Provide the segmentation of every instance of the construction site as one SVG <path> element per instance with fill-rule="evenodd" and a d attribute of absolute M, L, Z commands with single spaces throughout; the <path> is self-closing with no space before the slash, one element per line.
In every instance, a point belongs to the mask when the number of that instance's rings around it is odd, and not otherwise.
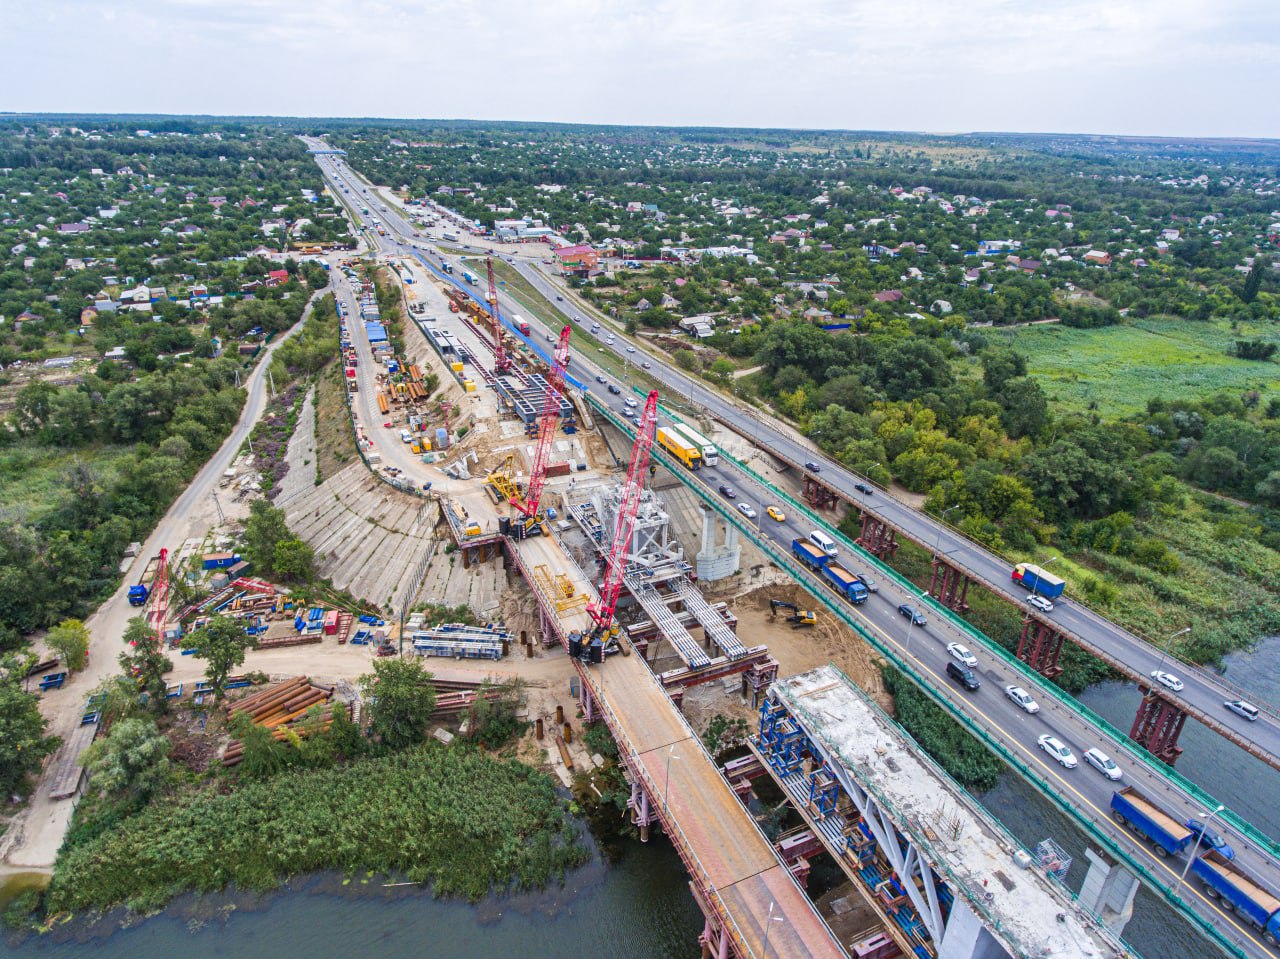
<path fill-rule="evenodd" d="M 418 257 L 391 261 L 402 290 L 402 353 L 397 352 L 366 271 L 347 265 L 335 273 L 345 395 L 357 459 L 311 484 L 317 439 L 310 425 L 295 432 L 287 453 L 294 477 L 276 498 L 291 531 L 313 548 L 318 571 L 333 587 L 299 593 L 255 577 L 238 552 L 246 499 L 255 495 L 249 462 L 234 470 L 235 507 L 212 522 L 208 536 L 133 565 L 128 574 L 155 638 L 175 654 L 168 696 L 201 705 L 211 692 L 183 639 L 212 615 L 234 616 L 256 640 L 225 708 L 282 737 L 308 735 L 317 705 L 362 721 L 359 679 L 377 657 L 423 657 L 438 689 L 433 734 L 444 743 L 465 732 L 467 712 L 496 686 L 519 684 L 524 734 L 519 757 L 551 770 L 568 790 L 610 764 L 585 744 L 585 726 L 604 723 L 618 747 L 616 770 L 630 790 L 629 821 L 642 842 L 661 830 L 684 860 L 705 925 L 700 941 L 703 956 L 852 956 L 864 959 L 1000 954 L 999 908 L 958 897 L 941 862 L 903 870 L 892 842 L 853 841 L 858 818 L 817 746 L 818 732 L 777 744 L 786 721 L 776 689 L 787 678 L 836 668 L 876 704 L 889 707 L 873 652 L 722 516 L 708 507 L 655 448 L 660 396 L 628 397 L 617 413 L 596 399 L 574 359 L 570 326 L 539 343 L 521 316 L 502 313 L 491 266 L 486 287 Z M 98 718 L 90 701 L 78 732 L 59 752 L 54 798 L 74 796 L 83 784 L 77 757 L 98 732 Z M 782 835 L 767 837 L 753 792 L 759 786 L 794 803 Z M 721 757 L 708 752 L 701 737 L 715 720 L 754 731 Z M 180 569 L 201 598 L 180 608 L 171 599 L 170 569 Z M 1027 872 L 1036 909 L 1059 902 L 1049 880 Z M 1072 935 L 1091 942 L 1100 936 L 1091 919 L 1071 911 Z M 217 757 L 226 768 L 241 762 L 242 744 L 226 738 Z M 967 951 L 940 949 L 948 924 L 969 944 Z M 466 623 L 442 618 L 442 609 L 466 609 Z M 915 886 L 932 890 L 923 916 Z M 965 807 L 966 823 L 985 814 Z"/>

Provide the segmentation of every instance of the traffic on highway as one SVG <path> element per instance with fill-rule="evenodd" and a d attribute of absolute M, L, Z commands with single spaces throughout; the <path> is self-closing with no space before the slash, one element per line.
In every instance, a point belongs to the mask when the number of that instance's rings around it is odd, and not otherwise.
<path fill-rule="evenodd" d="M 1224 822 L 1220 813 L 1187 793 L 1130 743 L 1094 726 L 1068 697 L 1036 675 L 979 645 L 925 596 L 907 589 L 866 555 L 727 456 L 692 471 L 664 451 L 660 454 L 677 476 L 767 550 L 794 558 L 796 543 L 833 542 L 836 561 L 864 582 L 870 595 L 856 605 L 840 594 L 820 572 L 795 561 L 792 574 L 832 611 L 838 611 L 881 650 L 904 665 L 1009 758 L 1033 771 L 1043 791 L 1102 835 L 1160 885 L 1177 889 L 1187 906 L 1247 956 L 1269 955 L 1261 934 L 1196 883 L 1181 883 L 1185 857 L 1164 855 L 1116 822 L 1110 805 L 1118 787 L 1133 786 L 1181 821 L 1216 816 L 1214 827 L 1245 867 L 1269 888 L 1280 889 L 1280 863 L 1272 850 Z M 1028 591 L 1009 580 L 1010 564 L 888 496 L 765 420 L 645 353 L 604 324 L 593 333 L 600 351 L 610 352 L 662 384 L 691 407 L 700 408 L 801 472 L 820 473 L 822 481 L 839 493 L 938 550 L 1022 606 Z M 1162 685 L 1204 713 L 1213 712 L 1224 726 L 1252 737 L 1258 749 L 1273 756 L 1280 751 L 1280 721 L 1264 710 L 1256 721 L 1222 706 L 1241 695 L 1211 676 L 1164 659 L 1163 671 L 1176 674 L 1184 689 Z M 1106 648 L 1133 673 L 1146 678 L 1163 667 L 1158 650 L 1076 603 L 1055 601 L 1052 611 L 1037 612 L 1056 626 Z M 586 384 L 591 401 L 634 429 L 631 386 L 595 363 L 591 350 L 574 357 L 574 376 Z M 424 262 L 437 265 L 442 257 L 411 223 L 377 200 L 384 235 L 364 231 L 373 248 L 397 255 L 426 255 Z M 563 292 L 533 264 L 515 258 L 515 267 L 564 317 L 582 322 L 582 311 L 561 299 Z M 339 157 L 319 157 L 321 167 L 346 197 L 373 195 Z M 517 311 L 536 322 L 532 340 L 552 334 L 529 309 L 500 293 L 500 305 L 509 316 Z M 437 322 L 466 328 L 465 322 L 447 315 Z M 677 421 L 665 415 L 658 426 L 670 427 Z"/>

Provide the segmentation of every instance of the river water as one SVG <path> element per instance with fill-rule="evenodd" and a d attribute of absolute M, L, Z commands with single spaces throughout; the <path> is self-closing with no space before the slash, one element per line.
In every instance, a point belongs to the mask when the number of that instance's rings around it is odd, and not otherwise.
<path fill-rule="evenodd" d="M 618 862 L 607 863 L 597 849 L 591 863 L 568 876 L 564 887 L 528 895 L 492 897 L 478 905 L 437 900 L 415 887 L 385 888 L 383 878 L 310 877 L 270 896 L 184 896 L 159 915 L 120 930 L 118 915 L 91 926 L 73 922 L 47 936 L 0 942 L 0 954 L 29 959 L 136 959 L 140 957 L 181 957 L 185 959 L 238 959 L 249 954 L 281 959 L 375 956 L 379 959 L 491 959 L 496 956 L 530 959 L 584 954 L 603 959 L 694 959 L 703 920 L 690 894 L 682 865 L 668 843 L 659 836 L 651 844 L 627 843 Z M 1186 749 L 1178 768 L 1270 835 L 1280 834 L 1280 775 L 1191 721 L 1180 740 Z M 1006 773 L 996 788 L 980 798 L 1027 847 L 1051 836 L 1075 858 L 1067 884 L 1077 889 L 1087 868 L 1084 837 L 1052 804 L 1012 773 Z M 1147 959 L 1197 959 L 1214 953 L 1201 938 L 1143 888 L 1124 937 Z M 1280 636 L 1263 641 L 1255 652 L 1234 654 L 1227 661 L 1227 677 L 1264 699 L 1280 703 Z M 1121 683 L 1097 685 L 1079 698 L 1118 727 L 1128 728 L 1137 699 L 1134 690 Z"/>

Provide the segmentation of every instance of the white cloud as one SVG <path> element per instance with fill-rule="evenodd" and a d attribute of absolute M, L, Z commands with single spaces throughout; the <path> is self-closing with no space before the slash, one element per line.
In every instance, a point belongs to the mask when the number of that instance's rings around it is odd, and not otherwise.
<path fill-rule="evenodd" d="M 1280 6 L 1267 0 L 1001 0 L 768 0 L 664 0 L 627 4 L 601 0 L 560 0 L 554 6 L 520 0 L 190 0 L 46 0 L 17 6 L 6 15 L 9 55 L 0 66 L 10 110 L 474 117 L 585 122 L 958 130 L 1039 130 L 1186 135 L 1280 135 L 1279 115 L 1257 105 L 1280 49 Z"/>

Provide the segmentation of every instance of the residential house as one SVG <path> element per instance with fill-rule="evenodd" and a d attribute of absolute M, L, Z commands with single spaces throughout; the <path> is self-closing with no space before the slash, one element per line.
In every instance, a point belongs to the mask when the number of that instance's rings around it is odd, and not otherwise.
<path fill-rule="evenodd" d="M 1104 251 L 1094 249 L 1087 252 L 1082 259 L 1086 262 L 1098 265 L 1107 266 L 1111 264 L 1112 258 L 1110 254 Z"/>
<path fill-rule="evenodd" d="M 640 312 L 644 312 L 652 309 L 652 303 L 647 298 L 643 298 L 635 304 L 635 309 Z"/>
<path fill-rule="evenodd" d="M 951 314 L 953 307 L 949 301 L 942 299 L 937 299 L 930 305 L 930 311 L 937 315 L 942 315 Z"/>
<path fill-rule="evenodd" d="M 669 310 L 677 310 L 681 307 L 679 301 L 671 295 L 664 293 L 660 302 L 660 306 L 664 309 Z"/>
<path fill-rule="evenodd" d="M 877 292 L 873 297 L 877 302 L 888 303 L 901 301 L 905 295 L 900 290 L 894 289 Z"/>
<path fill-rule="evenodd" d="M 593 270 L 598 268 L 598 252 L 588 244 L 581 244 L 576 246 L 560 247 L 554 251 L 554 255 L 563 269 L 573 268 Z"/>
<path fill-rule="evenodd" d="M 78 234 L 90 231 L 90 226 L 86 223 L 80 222 L 78 223 L 64 223 L 59 225 L 58 230 L 59 234 Z"/>
<path fill-rule="evenodd" d="M 265 284 L 268 287 L 275 287 L 283 285 L 289 282 L 289 274 L 287 270 L 282 269 L 280 270 L 273 270 L 268 272 Z"/>

